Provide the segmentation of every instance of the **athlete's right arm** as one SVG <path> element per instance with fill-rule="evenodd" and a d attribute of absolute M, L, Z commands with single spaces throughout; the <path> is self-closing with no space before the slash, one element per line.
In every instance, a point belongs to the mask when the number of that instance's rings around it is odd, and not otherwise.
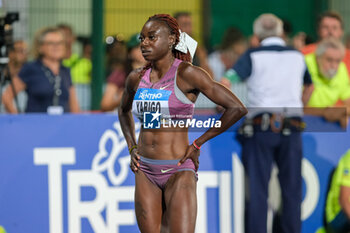
<path fill-rule="evenodd" d="M 133 117 L 131 112 L 133 100 L 140 80 L 139 78 L 140 74 L 140 69 L 133 71 L 128 75 L 120 106 L 118 108 L 118 113 L 120 124 L 129 150 L 137 145 L 136 144 L 135 127 Z M 136 171 L 138 166 L 139 155 L 137 154 L 135 149 L 132 149 L 131 153 L 131 162 L 130 166 L 133 171 Z"/>

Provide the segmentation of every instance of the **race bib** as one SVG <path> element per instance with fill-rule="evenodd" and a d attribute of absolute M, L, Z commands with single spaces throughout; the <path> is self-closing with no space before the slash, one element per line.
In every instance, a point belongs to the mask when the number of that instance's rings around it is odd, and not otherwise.
<path fill-rule="evenodd" d="M 146 88 L 139 88 L 136 93 L 134 98 L 133 105 L 133 110 L 132 110 L 136 117 L 140 118 L 141 120 L 145 112 L 157 112 L 161 113 L 161 118 L 168 118 L 170 117 L 169 110 L 169 98 L 172 92 L 173 91 L 167 90 L 154 89 Z"/>

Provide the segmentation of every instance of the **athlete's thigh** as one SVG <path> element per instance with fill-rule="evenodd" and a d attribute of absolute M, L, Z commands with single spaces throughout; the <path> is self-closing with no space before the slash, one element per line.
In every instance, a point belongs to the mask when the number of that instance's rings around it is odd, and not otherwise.
<path fill-rule="evenodd" d="M 197 212 L 196 184 L 196 179 L 194 173 L 191 171 L 182 171 L 174 174 L 168 181 L 165 189 L 164 196 L 166 208 L 165 212 L 170 233 L 189 233 L 194 232 Z"/>
<path fill-rule="evenodd" d="M 160 229 L 162 217 L 162 191 L 154 184 L 147 178 L 143 172 L 139 170 L 135 174 L 135 211 L 138 224 L 139 228 L 142 233 L 155 233 L 160 232 Z"/>

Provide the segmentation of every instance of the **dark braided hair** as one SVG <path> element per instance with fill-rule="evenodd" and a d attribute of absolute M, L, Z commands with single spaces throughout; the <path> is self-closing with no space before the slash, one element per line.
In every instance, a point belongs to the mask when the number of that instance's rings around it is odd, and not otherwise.
<path fill-rule="evenodd" d="M 175 47 L 179 42 L 180 33 L 179 30 L 179 26 L 175 18 L 167 14 L 157 14 L 150 17 L 149 18 L 146 23 L 152 21 L 159 21 L 165 23 L 168 27 L 170 31 L 170 34 L 175 35 L 175 43 L 172 49 L 172 52 L 175 58 L 177 58 L 186 62 L 192 62 L 191 54 L 188 51 L 187 54 L 181 52 L 175 49 Z M 152 67 L 152 63 L 148 62 L 141 72 L 140 79 L 148 69 Z"/>

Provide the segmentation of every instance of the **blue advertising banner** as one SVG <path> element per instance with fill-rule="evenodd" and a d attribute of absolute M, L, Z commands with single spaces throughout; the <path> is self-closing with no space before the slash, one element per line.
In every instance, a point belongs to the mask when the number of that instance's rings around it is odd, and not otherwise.
<path fill-rule="evenodd" d="M 0 224 L 9 232 L 43 233 L 118 232 L 139 232 L 133 208 L 134 175 L 129 168 L 129 155 L 117 116 L 108 114 L 47 116 L 48 115 L 34 115 L 0 116 Z M 243 233 L 244 191 L 244 170 L 240 160 L 240 145 L 235 139 L 235 132 L 231 130 L 211 140 L 202 147 L 200 161 L 199 178 L 197 187 L 198 199 L 197 233 Z M 314 232 L 321 226 L 329 175 L 341 156 L 350 148 L 350 131 L 334 132 L 334 129 L 339 130 L 337 125 L 326 123 L 321 118 L 306 117 L 307 124 L 328 129 L 320 132 L 305 132 L 303 136 L 304 150 L 303 170 L 304 190 L 302 209 L 303 233 Z M 196 131 L 189 134 L 190 142 L 203 133 Z M 271 196 L 271 207 L 278 206 L 278 196 Z M 136 134 L 140 129 L 140 123 L 136 123 Z M 277 187 L 273 193 L 279 193 Z"/>

